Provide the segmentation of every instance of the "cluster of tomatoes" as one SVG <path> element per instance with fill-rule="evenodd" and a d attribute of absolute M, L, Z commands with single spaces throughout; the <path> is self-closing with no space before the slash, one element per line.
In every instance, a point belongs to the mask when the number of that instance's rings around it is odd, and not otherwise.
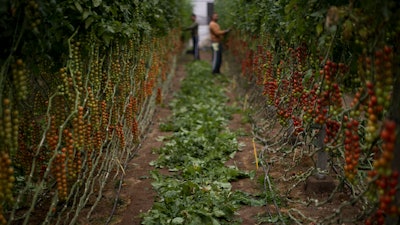
<path fill-rule="evenodd" d="M 75 156 L 72 151 L 72 155 L 71 153 L 70 156 L 73 160 L 75 163 L 75 170 L 77 174 L 81 169 L 82 165 L 81 158 L 81 150 L 86 149 L 89 143 L 90 139 L 87 139 L 87 135 L 89 124 L 85 123 L 84 118 L 84 107 L 82 106 L 78 106 L 78 112 L 76 117 L 74 118 L 73 122 L 74 138 L 73 136 L 74 142 L 76 144 L 72 145 L 75 147 L 76 151 Z M 75 174 L 73 177 L 76 178 Z"/>
<path fill-rule="evenodd" d="M 303 82 L 304 74 L 303 69 L 305 61 L 307 57 L 307 48 L 305 45 L 301 45 L 295 49 L 289 49 L 293 63 L 293 73 L 291 74 L 290 81 L 291 94 L 295 99 L 300 98 L 304 90 Z"/>
<path fill-rule="evenodd" d="M 115 131 L 117 136 L 119 140 L 119 145 L 120 149 L 124 149 L 126 145 L 125 136 L 123 129 L 123 125 L 120 123 L 115 126 Z"/>
<path fill-rule="evenodd" d="M 265 95 L 269 98 L 267 100 L 269 104 L 272 104 L 275 100 L 275 96 L 278 86 L 276 81 L 267 81 L 265 82 L 264 83 L 264 88 L 263 95 Z"/>
<path fill-rule="evenodd" d="M 48 131 L 46 135 L 47 146 L 49 150 L 55 151 L 57 147 L 58 141 L 58 133 L 56 120 L 56 116 L 54 115 L 50 117 L 50 121 L 46 121 L 50 123 L 50 126 Z"/>
<path fill-rule="evenodd" d="M 155 89 L 156 83 L 157 80 L 160 75 L 160 64 L 161 64 L 159 55 L 157 54 L 159 53 L 153 53 L 152 58 L 152 64 L 149 73 L 148 81 L 150 84 L 151 91 L 149 91 L 149 96 L 152 94 L 154 89 Z"/>
<path fill-rule="evenodd" d="M 280 79 L 281 77 L 283 62 L 282 60 L 278 65 L 275 72 L 276 76 L 274 78 L 272 75 L 272 69 L 270 65 L 267 69 L 268 72 L 266 76 L 265 77 L 263 85 L 264 85 L 263 91 L 263 95 L 265 95 L 269 98 L 267 98 L 267 102 L 270 104 L 274 104 L 277 91 L 278 88 L 277 79 Z"/>
<path fill-rule="evenodd" d="M 69 95 L 69 87 L 71 82 L 72 84 L 72 79 L 68 77 L 67 73 L 67 69 L 65 68 L 61 68 L 59 71 L 60 77 L 62 81 L 62 85 L 61 83 L 58 87 L 59 92 L 64 95 Z"/>
<path fill-rule="evenodd" d="M 375 58 L 374 62 L 376 77 L 375 81 L 376 85 L 375 93 L 377 98 L 378 105 L 380 105 L 384 108 L 388 108 L 390 103 L 391 93 L 393 90 L 393 51 L 392 47 L 388 46 L 384 46 L 382 51 L 381 48 L 375 52 Z"/>
<path fill-rule="evenodd" d="M 303 81 L 303 76 L 302 72 L 298 71 L 294 71 L 293 75 L 291 77 L 291 82 L 290 80 L 292 92 L 293 97 L 297 98 L 301 96 L 303 92 L 304 89 L 302 81 Z"/>
<path fill-rule="evenodd" d="M 368 117 L 366 131 L 366 138 L 367 143 L 371 144 L 376 137 L 378 129 L 379 129 L 378 124 L 378 118 L 383 109 L 382 107 L 378 106 L 378 103 L 376 95 L 374 89 L 374 85 L 372 82 L 368 81 L 366 85 L 367 85 L 367 90 L 369 97 L 367 113 Z"/>
<path fill-rule="evenodd" d="M 161 68 L 160 75 L 161 73 L 161 78 L 162 82 L 166 81 L 167 79 L 167 74 L 170 69 L 170 68 L 169 64 L 165 63 L 162 63 Z M 165 59 L 165 61 L 170 61 L 167 59 Z"/>
<path fill-rule="evenodd" d="M 86 162 L 90 170 L 92 167 L 92 154 L 94 149 L 99 149 L 101 148 L 102 140 L 101 120 L 101 104 L 98 103 L 95 98 L 91 87 L 87 87 L 88 96 L 87 107 L 89 108 L 91 116 L 90 117 L 90 121 L 86 126 L 86 139 L 90 141 L 90 145 L 89 146 L 85 146 L 87 155 L 86 158 Z"/>
<path fill-rule="evenodd" d="M 39 8 L 39 4 L 35 1 L 34 0 L 30 0 L 26 6 L 24 11 L 26 16 L 28 20 L 28 24 L 30 28 L 36 32 L 38 32 L 37 28 L 41 23 L 41 16 Z"/>
<path fill-rule="evenodd" d="M 79 71 L 76 72 L 74 78 L 70 75 L 69 76 L 68 69 L 64 67 L 59 69 L 59 74 L 62 82 L 61 83 L 58 87 L 60 94 L 65 95 L 68 100 L 69 105 L 75 105 L 76 98 L 77 96 L 76 91 L 80 90 L 78 91 L 82 94 L 83 90 L 82 73 Z M 60 103 L 55 103 L 58 104 Z"/>
<path fill-rule="evenodd" d="M 140 136 L 139 129 L 139 125 L 137 120 L 136 117 L 134 117 L 132 123 L 132 130 L 133 140 L 135 143 L 139 141 L 139 134 Z"/>
<path fill-rule="evenodd" d="M 304 90 L 300 98 L 300 101 L 302 105 L 303 118 L 302 116 L 303 121 L 307 123 L 311 123 L 314 117 L 315 118 L 316 117 L 316 113 L 314 109 L 316 100 L 317 100 L 318 96 L 317 97 L 318 89 L 318 85 L 314 85 L 312 89 L 310 90 Z"/>
<path fill-rule="evenodd" d="M 365 220 L 365 225 L 370 225 L 375 224 L 380 225 L 384 225 L 386 218 L 392 216 L 399 215 L 399 209 L 394 203 L 394 197 L 396 192 L 397 182 L 399 174 L 398 172 L 394 172 L 391 176 L 383 176 L 377 179 L 375 183 L 378 187 L 379 192 L 383 193 L 379 198 L 379 203 L 378 208 L 374 214 Z M 376 174 L 370 173 L 370 176 L 376 176 Z"/>
<path fill-rule="evenodd" d="M 133 121 L 133 117 L 136 115 L 136 111 L 135 113 L 134 109 L 136 102 L 134 97 L 129 97 L 129 101 L 126 107 L 125 118 L 126 123 L 130 125 L 130 123 L 131 125 Z"/>
<path fill-rule="evenodd" d="M 317 124 L 324 124 L 329 116 L 328 113 L 334 115 L 338 115 L 339 111 L 342 107 L 342 97 L 340 88 L 338 84 L 334 81 L 334 77 L 338 71 L 338 64 L 329 60 L 328 60 L 325 65 L 323 70 L 320 71 L 320 74 L 324 76 L 324 82 L 322 87 L 320 87 L 318 99 L 316 101 L 317 105 L 315 110 L 316 116 L 314 122 Z"/>
<path fill-rule="evenodd" d="M 260 75 L 257 77 L 264 77 L 264 82 L 270 80 L 274 80 L 273 75 L 273 65 L 272 63 L 273 59 L 273 55 L 270 51 L 266 51 L 266 56 L 263 56 L 262 59 L 265 59 L 261 62 L 266 62 L 262 64 L 264 65 L 260 65 L 259 68 L 263 68 L 264 67 L 266 68 L 265 75 L 266 76 L 262 76 L 263 71 L 260 71 Z M 257 79 L 260 80 L 257 82 L 261 85 L 263 83 L 262 79 Z M 280 77 L 280 74 L 276 74 L 276 77 Z"/>
<path fill-rule="evenodd" d="M 15 179 L 14 174 L 14 170 L 13 168 L 11 159 L 8 153 L 3 149 L 1 150 L 0 151 L 0 202 L 9 202 L 13 201 L 13 195 L 12 193 Z M 3 211 L 0 204 L 0 224 L 7 224 L 5 219 L 3 215 Z"/>
<path fill-rule="evenodd" d="M 81 50 L 81 42 L 73 40 L 71 41 L 70 54 L 70 68 L 73 72 L 77 71 L 81 71 L 82 67 L 82 63 Z"/>
<path fill-rule="evenodd" d="M 293 57 L 291 58 L 296 59 L 296 63 L 298 67 L 297 68 L 298 71 L 302 71 L 303 69 L 303 65 L 308 56 L 307 47 L 305 43 L 303 43 L 294 50 L 296 51 L 293 51 L 293 54 L 296 54 L 291 56 Z"/>
<path fill-rule="evenodd" d="M 56 176 L 57 186 L 58 195 L 61 200 L 66 200 L 68 195 L 68 191 L 67 172 L 67 167 L 66 163 L 67 157 L 67 151 L 68 151 L 66 147 L 61 148 L 61 152 L 57 154 L 54 162 L 53 169 Z"/>
<path fill-rule="evenodd" d="M 393 89 L 393 52 L 392 48 L 384 45 L 383 49 L 376 50 L 373 59 L 369 57 L 364 57 L 364 71 L 361 71 L 371 80 L 367 80 L 366 85 L 368 97 L 366 100 L 367 104 L 367 108 L 366 112 L 367 120 L 366 135 L 365 140 L 374 151 L 373 169 L 368 174 L 370 180 L 374 181 L 374 186 L 372 188 L 379 200 L 378 208 L 375 214 L 370 218 L 366 220 L 366 224 L 384 224 L 386 216 L 399 215 L 400 211 L 394 203 L 394 197 L 397 190 L 398 178 L 399 174 L 398 171 L 393 171 L 391 167 L 393 163 L 395 143 L 397 131 L 395 122 L 390 120 L 385 120 L 381 125 L 381 121 L 390 104 L 391 96 Z M 380 148 L 375 145 L 375 140 L 382 141 Z"/>
<path fill-rule="evenodd" d="M 338 141 L 337 140 L 338 133 L 341 127 L 341 123 L 340 123 L 336 120 L 329 118 L 328 118 L 326 122 L 326 135 L 324 139 L 324 143 L 326 144 L 330 143 L 333 145 L 338 144 L 334 142 Z"/>
<path fill-rule="evenodd" d="M 28 93 L 28 84 L 27 71 L 26 66 L 22 59 L 18 59 L 13 65 L 12 63 L 12 81 L 15 88 L 16 93 L 18 100 L 22 100 L 20 101 L 26 100 Z"/>
<path fill-rule="evenodd" d="M 162 91 L 160 87 L 157 88 L 156 99 L 156 104 L 160 105 L 162 102 Z"/>
<path fill-rule="evenodd" d="M 96 92 L 101 88 L 102 77 L 101 74 L 101 59 L 99 59 L 99 46 L 96 45 L 93 49 L 93 53 L 92 54 L 93 60 L 91 64 L 90 65 L 90 78 L 92 81 L 93 90 Z"/>
<path fill-rule="evenodd" d="M 155 79 L 153 78 L 153 74 L 149 72 L 149 77 L 146 81 L 144 86 L 144 90 L 145 96 L 146 98 L 152 95 L 153 91 L 154 83 L 155 83 Z"/>
<path fill-rule="evenodd" d="M 139 107 L 138 102 L 136 97 L 133 97 L 131 100 L 132 106 L 132 110 L 135 115 L 139 112 Z"/>
<path fill-rule="evenodd" d="M 304 127 L 302 125 L 302 120 L 299 118 L 295 116 L 292 116 L 293 125 L 294 127 L 294 131 L 293 135 L 296 136 L 297 136 L 302 132 L 304 131 Z"/>
<path fill-rule="evenodd" d="M 373 165 L 375 170 L 381 175 L 387 175 L 391 173 L 391 169 L 390 169 L 394 155 L 396 136 L 396 123 L 393 121 L 389 120 L 384 123 L 382 129 L 380 133 L 380 137 L 382 141 L 382 147 L 381 152 L 376 151 L 375 153 L 375 157 Z"/>
<path fill-rule="evenodd" d="M 298 107 L 303 108 L 312 107 L 310 100 L 314 97 L 309 92 L 305 90 L 303 83 L 304 74 L 302 70 L 307 54 L 305 44 L 295 49 L 289 48 L 290 58 L 291 56 L 292 62 L 293 72 L 290 77 L 286 78 L 281 78 L 282 69 L 285 64 L 282 60 L 276 69 L 277 77 L 274 86 L 270 82 L 268 88 L 264 87 L 264 93 L 266 89 L 269 96 L 274 97 L 275 101 L 275 106 L 277 109 L 277 113 L 280 119 L 280 123 L 283 125 L 287 124 L 287 119 L 291 118 L 296 127 L 294 134 L 297 135 L 303 131 L 302 122 L 299 117 L 293 116 L 293 110 Z M 303 115 L 303 119 L 308 116 Z M 280 84 L 278 88 L 277 82 Z"/>
<path fill-rule="evenodd" d="M 137 96 L 137 100 L 139 105 L 142 103 L 145 96 L 145 85 L 144 87 L 146 72 L 146 66 L 145 61 L 144 59 L 140 59 L 136 68 L 135 73 L 135 89 L 136 91 L 135 96 Z"/>
<path fill-rule="evenodd" d="M 100 125 L 100 111 L 98 103 L 95 98 L 91 87 L 87 87 L 87 91 L 88 97 L 87 102 L 87 106 L 90 111 L 91 116 L 90 118 L 90 122 L 92 126 L 93 124 L 95 128 L 98 128 Z"/>
<path fill-rule="evenodd" d="M 66 169 L 68 173 L 67 179 L 75 179 L 77 176 L 78 168 L 82 167 L 81 166 L 80 163 L 80 159 L 75 158 L 74 149 L 74 139 L 72 134 L 70 130 L 66 129 L 63 130 L 64 143 L 64 147 L 62 151 L 66 154 Z M 78 164 L 78 160 L 79 160 L 79 166 Z"/>
<path fill-rule="evenodd" d="M 348 180 L 352 182 L 355 181 L 356 176 L 357 176 L 359 159 L 362 151 L 360 144 L 360 137 L 358 133 L 359 125 L 359 121 L 355 119 L 349 119 L 345 118 L 346 126 L 345 124 L 344 136 L 345 134 L 344 144 L 345 164 L 344 169 L 345 175 Z"/>
<path fill-rule="evenodd" d="M 119 58 L 116 54 L 120 53 L 119 52 L 118 50 L 119 48 L 117 47 L 114 54 L 115 54 L 113 61 L 112 59 L 111 67 L 111 71 L 110 76 L 113 81 L 119 81 L 122 77 L 123 79 L 122 72 L 121 63 Z M 118 46 L 117 44 L 116 46 Z"/>
<path fill-rule="evenodd" d="M 7 98 L 3 98 L 3 104 L 2 119 L 0 119 L 0 129 L 1 127 L 0 135 L 0 139 L 3 143 L 0 142 L 5 148 L 5 150 L 14 152 L 16 151 L 18 146 L 19 126 L 20 121 L 19 120 L 19 111 L 14 109 L 13 111 L 12 107 L 11 100 Z"/>
<path fill-rule="evenodd" d="M 67 171 L 66 167 L 67 153 L 68 150 L 67 147 L 62 147 L 61 152 L 56 153 L 56 157 L 52 163 L 51 170 L 57 182 L 57 186 L 58 194 L 61 199 L 65 200 L 67 196 Z M 50 151 L 55 152 L 57 149 L 59 140 L 56 116 L 54 115 L 50 117 L 50 126 L 48 131 L 46 135 L 47 146 Z M 64 135 L 69 132 L 64 131 Z M 69 144 L 68 142 L 64 144 Z M 72 136 L 70 139 L 72 140 Z"/>
<path fill-rule="evenodd" d="M 384 224 L 385 216 L 400 215 L 400 211 L 396 204 L 394 200 L 397 190 L 398 180 L 399 176 L 399 172 L 390 168 L 392 164 L 396 138 L 396 122 L 389 120 L 384 122 L 384 124 L 379 137 L 383 140 L 381 154 L 378 154 L 374 162 L 374 170 L 370 171 L 368 175 L 372 179 L 376 177 L 375 184 L 377 188 L 377 194 L 379 197 L 379 204 L 378 209 L 375 215 L 378 221 L 383 221 L 377 224 Z"/>
<path fill-rule="evenodd" d="M 75 76 L 75 83 L 72 87 L 76 88 L 78 90 L 80 94 L 83 94 L 84 92 L 84 87 L 82 73 L 81 71 L 76 71 Z"/>

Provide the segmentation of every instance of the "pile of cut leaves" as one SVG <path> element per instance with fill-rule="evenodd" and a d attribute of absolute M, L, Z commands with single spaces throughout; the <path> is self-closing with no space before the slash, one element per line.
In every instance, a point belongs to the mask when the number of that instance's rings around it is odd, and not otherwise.
<path fill-rule="evenodd" d="M 152 209 L 143 215 L 142 224 L 150 225 L 169 224 L 208 224 L 212 225 L 227 224 L 241 224 L 235 217 L 235 213 L 241 205 L 264 205 L 263 199 L 258 200 L 246 193 L 231 190 L 231 181 L 245 177 L 251 177 L 255 173 L 242 171 L 235 167 L 228 167 L 223 164 L 231 158 L 239 148 L 235 133 L 228 130 L 227 125 L 234 109 L 225 105 L 228 99 L 223 86 L 227 78 L 213 76 L 210 70 L 210 65 L 203 61 L 196 61 L 187 65 L 187 76 L 182 82 L 181 88 L 171 103 L 173 114 L 169 121 L 161 125 L 162 130 L 174 132 L 170 137 L 162 137 L 164 144 L 162 148 L 155 150 L 160 157 L 151 164 L 157 168 L 167 168 L 171 171 L 170 175 L 163 175 L 156 170 L 152 171 L 152 177 L 154 181 L 152 184 L 158 195 Z"/>

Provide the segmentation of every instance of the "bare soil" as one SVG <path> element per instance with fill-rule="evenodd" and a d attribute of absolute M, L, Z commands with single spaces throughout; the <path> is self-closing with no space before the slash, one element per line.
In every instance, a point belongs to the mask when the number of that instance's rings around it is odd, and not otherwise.
<path fill-rule="evenodd" d="M 321 206 L 315 206 L 315 204 L 301 204 L 297 202 L 315 199 L 323 201 L 329 196 L 325 193 L 305 193 L 305 182 L 300 179 L 291 179 L 308 170 L 313 164 L 312 160 L 300 149 L 293 154 L 287 154 L 280 152 L 270 152 L 267 171 L 259 166 L 254 179 L 242 179 L 232 183 L 233 189 L 255 194 L 263 192 L 265 187 L 262 182 L 267 174 L 272 181 L 276 197 L 287 196 L 280 199 L 279 205 L 274 204 L 272 200 L 264 207 L 245 206 L 240 209 L 237 216 L 242 220 L 242 225 L 269 224 L 277 224 L 277 221 L 262 221 L 262 218 L 268 218 L 269 213 L 277 214 L 277 205 L 281 213 L 288 217 L 288 212 L 296 218 L 306 217 L 310 218 L 306 224 L 317 224 L 312 221 L 318 221 L 334 212 L 344 199 L 348 199 L 348 193 L 344 191 L 339 192 L 327 203 Z M 168 120 L 172 113 L 167 103 L 173 98 L 173 94 L 179 90 L 181 81 L 185 76 L 185 64 L 193 59 L 193 55 L 185 54 L 179 58 L 175 73 L 171 85 L 170 90 L 164 98 L 163 104 L 157 107 L 153 120 L 137 154 L 129 163 L 119 196 L 117 208 L 113 210 L 113 205 L 116 194 L 115 185 L 110 185 L 104 194 L 103 199 L 93 214 L 90 222 L 82 220 L 82 224 L 137 225 L 141 223 L 140 214 L 151 209 L 156 194 L 151 185 L 152 180 L 149 172 L 155 168 L 148 164 L 158 157 L 151 151 L 162 146 L 162 141 L 158 141 L 158 137 L 169 135 L 159 130 L 159 124 Z M 258 151 L 266 147 L 257 142 L 253 144 L 252 125 L 246 122 L 244 113 L 235 113 L 230 121 L 229 129 L 233 131 L 240 131 L 241 135 L 237 140 L 244 146 L 237 153 L 234 158 L 225 164 L 230 165 L 235 165 L 240 169 L 248 171 L 256 170 L 254 147 Z M 243 100 L 248 93 L 238 90 L 238 84 L 232 81 L 226 90 L 230 100 L 227 104 L 232 104 L 246 109 Z M 232 73 L 241 73 L 230 59 L 225 57 L 222 72 L 227 74 Z M 357 206 L 350 206 L 340 214 L 344 217 L 350 217 L 359 213 Z M 201 51 L 201 58 L 211 62 L 210 51 Z M 273 133 L 278 131 L 272 130 L 266 132 Z"/>

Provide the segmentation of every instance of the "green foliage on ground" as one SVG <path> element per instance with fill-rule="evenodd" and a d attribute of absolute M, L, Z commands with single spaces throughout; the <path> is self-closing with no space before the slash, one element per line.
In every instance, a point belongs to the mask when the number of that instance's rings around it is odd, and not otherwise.
<path fill-rule="evenodd" d="M 151 164 L 157 167 L 166 167 L 173 173 L 169 176 L 162 175 L 156 171 L 152 173 L 154 181 L 153 185 L 159 196 L 151 211 L 145 214 L 143 224 L 240 224 L 234 218 L 234 213 L 242 204 L 255 205 L 264 205 L 263 199 L 258 200 L 246 193 L 232 191 L 230 181 L 246 177 L 252 177 L 254 173 L 241 171 L 235 167 L 227 167 L 223 164 L 233 156 L 239 147 L 235 134 L 226 129 L 227 122 L 230 116 L 228 106 L 226 106 L 227 98 L 221 85 L 211 73 L 209 65 L 202 61 L 190 63 L 187 68 L 188 75 L 182 84 L 182 88 L 171 103 L 173 114 L 168 126 L 174 132 L 171 136 L 164 139 L 165 145 L 156 151 L 161 156 Z"/>

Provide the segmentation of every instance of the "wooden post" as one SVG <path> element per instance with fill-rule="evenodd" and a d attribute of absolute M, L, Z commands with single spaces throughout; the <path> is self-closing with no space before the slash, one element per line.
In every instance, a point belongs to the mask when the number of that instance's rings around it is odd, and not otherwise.
<path fill-rule="evenodd" d="M 305 187 L 305 191 L 307 194 L 318 193 L 331 193 L 335 189 L 336 185 L 334 179 L 328 175 L 327 166 L 328 168 L 328 158 L 329 158 L 328 154 L 324 149 L 325 145 L 324 143 L 324 139 L 326 135 L 326 125 L 315 125 L 311 127 L 319 130 L 313 142 L 314 146 L 317 148 L 317 152 L 316 165 L 315 163 L 316 170 L 313 175 L 308 177 L 306 181 Z"/>

